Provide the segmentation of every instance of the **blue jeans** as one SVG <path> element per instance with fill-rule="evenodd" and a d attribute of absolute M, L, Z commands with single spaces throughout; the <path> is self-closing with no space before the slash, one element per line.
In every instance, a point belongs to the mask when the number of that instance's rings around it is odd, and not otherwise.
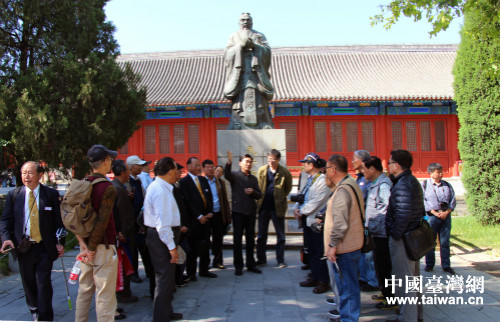
<path fill-rule="evenodd" d="M 257 252 L 257 258 L 259 262 L 267 263 L 266 250 L 268 235 L 269 221 L 272 220 L 275 230 L 277 237 L 276 253 L 276 257 L 278 264 L 284 263 L 284 258 L 285 234 L 285 217 L 278 218 L 275 211 L 266 210 L 262 210 L 259 212 L 258 223 Z"/>
<path fill-rule="evenodd" d="M 337 286 L 339 294 L 339 301 L 337 302 L 341 317 L 341 321 L 346 322 L 355 322 L 359 320 L 361 303 L 360 296 L 360 289 L 358 279 L 358 267 L 359 259 L 361 255 L 361 250 L 337 255 L 337 259 L 336 261 L 339 268 L 340 272 L 334 267 L 335 282 Z"/>
<path fill-rule="evenodd" d="M 444 221 L 434 216 L 429 216 L 428 220 L 431 227 L 434 231 L 438 235 L 440 244 L 440 248 L 441 264 L 442 268 L 450 268 L 450 243 L 451 221 L 451 214 L 449 214 Z M 426 266 L 429 267 L 435 267 L 435 248 L 426 254 L 425 258 Z"/>
<path fill-rule="evenodd" d="M 360 259 L 358 264 L 359 268 L 359 279 L 364 282 L 368 283 L 371 286 L 375 287 L 379 287 L 378 280 L 376 275 L 374 262 L 373 257 L 373 252 L 371 251 L 367 253 L 361 253 Z"/>

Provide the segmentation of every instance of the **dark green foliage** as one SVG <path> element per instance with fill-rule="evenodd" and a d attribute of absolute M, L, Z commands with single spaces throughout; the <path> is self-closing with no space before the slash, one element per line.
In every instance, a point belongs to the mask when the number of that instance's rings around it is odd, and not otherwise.
<path fill-rule="evenodd" d="M 487 13 L 481 9 L 467 11 L 464 27 L 462 31 L 462 40 L 458 51 L 454 69 L 455 81 L 454 86 L 460 124 L 459 141 L 459 147 L 461 158 L 464 162 L 463 181 L 467 191 L 466 202 L 470 213 L 475 215 L 484 224 L 500 224 L 500 92 L 498 68 L 496 64 L 500 50 L 500 38 L 488 36 L 488 33 L 484 33 L 480 36 L 473 31 L 480 29 L 498 29 L 498 25 L 487 21 Z"/>
<path fill-rule="evenodd" d="M 102 144 L 115 150 L 126 143 L 143 117 L 143 108 L 145 104 L 145 90 L 138 88 L 138 79 L 129 68 L 120 69 L 115 60 L 120 51 L 113 36 L 114 26 L 106 21 L 103 8 L 107 1 L 90 0 L 80 1 L 58 0 L 0 0 L 2 7 L 0 11 L 0 115 L 0 137 L 8 142 L 7 149 L 15 158 L 18 166 L 27 160 L 44 160 L 51 168 L 59 168 L 59 163 L 68 168 L 74 167 L 76 177 L 82 177 L 89 167 L 85 157 L 87 149 L 94 144 Z"/>

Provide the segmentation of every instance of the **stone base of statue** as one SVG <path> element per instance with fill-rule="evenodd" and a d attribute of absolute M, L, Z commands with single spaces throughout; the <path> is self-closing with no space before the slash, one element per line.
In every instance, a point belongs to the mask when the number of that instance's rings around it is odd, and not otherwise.
<path fill-rule="evenodd" d="M 267 154 L 272 149 L 280 150 L 281 156 L 280 164 L 286 167 L 286 130 L 282 129 L 263 129 L 259 130 L 217 130 L 217 164 L 224 166 L 226 163 L 228 150 L 233 153 L 233 171 L 239 170 L 239 158 L 245 154 L 253 155 L 254 161 L 252 172 L 255 176 L 260 166 L 267 164 Z"/>

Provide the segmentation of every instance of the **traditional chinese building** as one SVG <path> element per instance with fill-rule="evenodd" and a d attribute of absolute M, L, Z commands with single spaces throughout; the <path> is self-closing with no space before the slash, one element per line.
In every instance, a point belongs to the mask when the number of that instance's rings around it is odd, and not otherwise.
<path fill-rule="evenodd" d="M 414 173 L 423 176 L 430 161 L 443 164 L 445 176 L 458 176 L 459 154 L 457 148 L 459 126 L 452 88 L 452 69 L 456 55 L 456 45 L 382 45 L 378 46 L 351 46 L 274 48 L 271 69 L 275 95 L 270 107 L 275 128 L 286 129 L 287 166 L 299 166 L 298 162 L 306 153 L 314 151 L 324 158 L 334 153 L 342 154 L 350 160 L 354 151 L 362 149 L 380 157 L 386 167 L 390 150 L 402 148 L 411 151 L 414 157 Z M 134 154 L 148 160 L 156 160 L 169 155 L 182 164 L 191 156 L 217 160 L 216 130 L 227 129 L 230 113 L 228 100 L 223 97 L 225 74 L 222 50 L 191 51 L 121 55 L 118 60 L 120 64 L 130 63 L 133 70 L 142 76 L 141 82 L 147 89 L 146 120 L 142 121 L 139 128 L 120 151 L 121 158 Z"/>

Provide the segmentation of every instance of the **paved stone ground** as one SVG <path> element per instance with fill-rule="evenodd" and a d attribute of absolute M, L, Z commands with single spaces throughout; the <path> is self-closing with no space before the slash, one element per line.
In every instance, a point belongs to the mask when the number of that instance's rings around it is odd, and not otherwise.
<path fill-rule="evenodd" d="M 224 250 L 226 270 L 212 270 L 220 276 L 214 279 L 200 277 L 197 282 L 192 282 L 175 292 L 174 306 L 175 310 L 184 314 L 185 321 L 235 321 L 239 322 L 252 321 L 299 321 L 324 322 L 329 321 L 327 311 L 333 308 L 324 301 L 331 293 L 317 295 L 312 293 L 312 289 L 299 287 L 298 283 L 305 279 L 307 272 L 300 269 L 299 251 L 295 250 L 286 250 L 286 257 L 289 267 L 282 269 L 276 268 L 271 265 L 263 267 L 263 275 L 246 272 L 240 278 L 234 275 L 231 250 Z M 476 270 L 458 256 L 452 256 L 452 265 L 459 275 L 484 277 L 484 294 L 468 294 L 481 297 L 484 301 L 482 305 L 425 305 L 424 310 L 424 321 L 500 321 L 500 279 Z M 0 277 L 0 320 L 5 321 L 30 321 L 30 316 L 25 303 L 19 274 L 14 274 L 7 277 Z M 140 299 L 138 303 L 118 305 L 124 309 L 127 317 L 124 321 L 152 321 L 152 301 L 148 295 L 148 283 L 144 282 L 140 284 L 132 284 L 133 291 Z M 68 309 L 66 294 L 60 260 L 55 262 L 52 276 L 54 288 L 54 296 L 53 301 L 56 321 L 74 321 L 74 312 Z M 377 293 L 363 293 L 361 297 L 362 303 L 361 321 L 384 321 L 389 318 L 395 318 L 394 311 L 382 311 L 375 308 L 370 296 Z M 76 254 L 76 249 L 64 255 L 66 271 L 70 270 Z M 433 275 L 446 276 L 438 266 L 433 273 L 422 272 L 424 279 Z M 69 285 L 73 307 L 76 300 L 77 285 Z M 268 263 L 275 263 L 273 251 L 268 251 Z M 92 309 L 89 321 L 96 321 L 94 308 Z M 141 266 L 140 276 L 144 277 L 144 272 Z M 448 297 L 452 294 L 443 294 L 439 297 Z"/>

